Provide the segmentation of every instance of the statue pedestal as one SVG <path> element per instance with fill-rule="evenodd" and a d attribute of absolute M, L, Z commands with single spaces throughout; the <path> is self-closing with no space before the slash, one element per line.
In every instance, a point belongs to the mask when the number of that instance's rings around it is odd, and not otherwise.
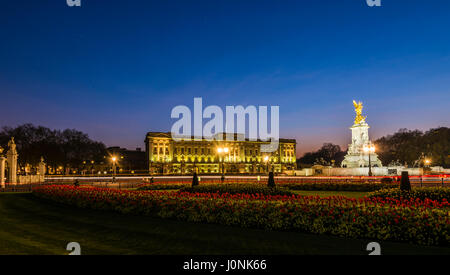
<path fill-rule="evenodd" d="M 378 158 L 377 154 L 373 153 L 370 154 L 370 162 L 369 159 L 369 154 L 364 151 L 364 146 L 371 145 L 368 132 L 369 126 L 364 120 L 359 123 L 354 125 L 350 128 L 352 132 L 352 142 L 349 146 L 348 152 L 341 166 L 346 168 L 350 168 L 369 167 L 369 162 L 372 167 L 382 167 L 382 163 Z"/>

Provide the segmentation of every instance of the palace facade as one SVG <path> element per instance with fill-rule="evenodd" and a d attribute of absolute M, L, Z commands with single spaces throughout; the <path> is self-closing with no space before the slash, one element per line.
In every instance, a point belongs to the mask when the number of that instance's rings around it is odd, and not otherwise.
<path fill-rule="evenodd" d="M 289 170 L 296 170 L 296 139 L 280 139 L 278 150 L 272 153 L 265 153 L 260 151 L 261 144 L 270 144 L 261 140 L 251 141 L 247 139 L 239 141 L 236 134 L 234 140 L 221 140 L 191 139 L 179 141 L 172 140 L 171 133 L 157 132 L 148 132 L 146 138 L 146 153 L 149 166 L 149 172 L 152 174 L 188 174 L 193 172 L 194 170 L 201 174 L 233 173 L 238 174 L 250 174 L 265 173 L 270 170 L 279 173 L 284 173 Z"/>

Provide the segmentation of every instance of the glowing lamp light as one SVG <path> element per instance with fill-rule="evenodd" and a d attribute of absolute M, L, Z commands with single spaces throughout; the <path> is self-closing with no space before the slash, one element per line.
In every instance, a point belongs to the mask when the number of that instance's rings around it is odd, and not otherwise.
<path fill-rule="evenodd" d="M 115 157 L 113 157 L 111 158 L 113 162 L 116 162 L 117 158 Z"/>
<path fill-rule="evenodd" d="M 376 150 L 374 145 L 365 145 L 363 148 L 364 152 L 368 153 L 371 152 L 369 153 L 374 153 L 375 151 Z"/>
<path fill-rule="evenodd" d="M 264 159 L 265 162 L 268 162 L 269 158 L 268 156 L 265 156 Z"/>
<path fill-rule="evenodd" d="M 225 147 L 224 148 L 220 147 L 217 149 L 217 151 L 219 154 L 224 153 L 228 153 L 229 152 L 229 148 Z"/>

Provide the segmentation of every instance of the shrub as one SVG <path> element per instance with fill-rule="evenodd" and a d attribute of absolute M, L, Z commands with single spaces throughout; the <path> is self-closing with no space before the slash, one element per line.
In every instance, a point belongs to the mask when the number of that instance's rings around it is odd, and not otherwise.
<path fill-rule="evenodd" d="M 207 184 L 191 187 L 185 187 L 180 190 L 180 192 L 199 193 L 213 193 L 226 194 L 224 193 L 233 194 L 251 194 L 274 195 L 294 195 L 287 188 L 275 187 L 269 187 L 264 185 L 258 184 Z"/>
<path fill-rule="evenodd" d="M 440 203 L 435 201 L 401 200 L 377 198 L 350 199 L 342 197 L 325 198 L 298 196 L 280 196 L 240 194 L 233 195 L 229 194 L 194 193 L 155 191 L 136 191 L 101 188 L 75 188 L 71 186 L 37 186 L 33 191 L 33 195 L 48 200 L 84 208 L 115 211 L 122 213 L 140 214 L 195 222 L 214 223 L 235 226 L 259 228 L 270 230 L 290 230 L 320 234 L 329 234 L 343 237 L 403 241 L 426 245 L 437 245 L 448 246 L 450 242 L 450 217 L 448 213 L 449 202 Z"/>
<path fill-rule="evenodd" d="M 271 188 L 275 188 L 276 184 L 275 186 L 274 174 L 273 172 L 269 172 L 268 181 L 268 187 Z"/>
<path fill-rule="evenodd" d="M 192 187 L 198 186 L 199 184 L 199 182 L 198 177 L 196 172 L 194 172 L 192 183 Z"/>
<path fill-rule="evenodd" d="M 411 191 L 411 184 L 409 178 L 408 172 L 407 171 L 403 171 L 401 175 L 401 179 L 400 188 L 402 191 L 407 191 L 407 192 Z"/>
<path fill-rule="evenodd" d="M 450 188 L 440 187 L 420 187 L 416 188 L 413 188 L 410 192 L 401 190 L 397 188 L 393 189 L 385 189 L 369 193 L 367 197 L 373 198 L 374 197 L 386 198 L 403 199 L 412 199 L 427 200 L 427 199 L 441 202 L 450 201 Z"/>

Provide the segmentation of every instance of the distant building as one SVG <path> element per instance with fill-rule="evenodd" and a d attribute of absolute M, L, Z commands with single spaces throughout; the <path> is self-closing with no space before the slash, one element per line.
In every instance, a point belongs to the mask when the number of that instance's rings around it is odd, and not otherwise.
<path fill-rule="evenodd" d="M 280 139 L 278 151 L 271 153 L 265 153 L 260 151 L 261 144 L 269 144 L 269 142 L 244 140 L 245 141 L 238 141 L 235 134 L 235 140 L 231 141 L 223 139 L 223 141 L 200 139 L 193 139 L 181 141 L 174 141 L 171 136 L 171 133 L 157 132 L 149 132 L 146 137 L 146 158 L 148 161 L 148 169 L 151 174 L 180 174 L 191 173 L 195 170 L 199 173 L 205 174 L 222 173 L 222 165 L 225 173 L 247 174 L 265 173 L 269 169 L 278 173 L 283 173 L 287 171 L 292 171 L 296 169 L 296 139 Z M 219 148 L 223 149 L 226 148 L 228 152 L 219 153 Z"/>

